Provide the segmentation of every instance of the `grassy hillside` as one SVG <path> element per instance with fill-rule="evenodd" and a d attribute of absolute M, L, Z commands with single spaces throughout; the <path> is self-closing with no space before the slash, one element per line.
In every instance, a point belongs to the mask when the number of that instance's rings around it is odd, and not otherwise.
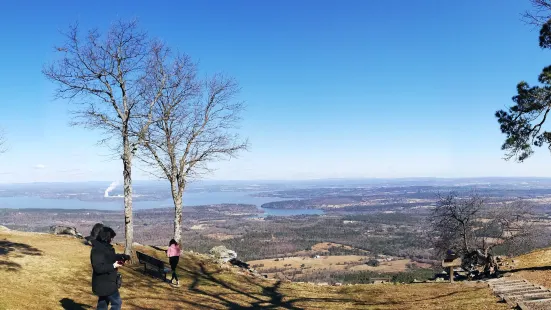
<path fill-rule="evenodd" d="M 248 277 L 229 270 L 221 270 L 218 266 L 199 256 L 187 254 L 181 262 L 181 287 L 175 288 L 157 279 L 142 275 L 139 267 L 121 267 L 124 283 L 121 293 L 125 309 L 335 309 L 508 309 L 505 305 L 498 303 L 484 284 L 468 284 L 361 285 L 336 287 L 323 287 L 306 284 L 285 283 Z M 89 257 L 90 248 L 73 238 L 43 234 L 8 231 L 0 231 L 0 309 L 95 309 L 96 298 L 92 295 L 90 286 L 91 272 Z M 142 246 L 140 250 L 161 258 L 165 252 Z"/>
<path fill-rule="evenodd" d="M 512 272 L 514 277 L 527 279 L 529 281 L 536 284 L 542 285 L 548 288 L 551 288 L 551 247 L 546 249 L 539 249 L 524 255 L 516 257 L 508 261 L 511 265 L 504 270 Z"/>

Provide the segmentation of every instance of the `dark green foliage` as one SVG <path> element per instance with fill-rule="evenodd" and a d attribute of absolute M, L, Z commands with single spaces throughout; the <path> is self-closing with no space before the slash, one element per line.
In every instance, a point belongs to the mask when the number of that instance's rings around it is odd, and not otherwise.
<path fill-rule="evenodd" d="M 379 261 L 375 259 L 370 259 L 372 260 L 369 260 L 366 264 L 373 267 L 377 267 L 381 264 L 380 263 Z"/>
<path fill-rule="evenodd" d="M 533 146 L 540 147 L 547 145 L 551 150 L 551 132 L 544 130 L 543 127 L 547 119 L 548 114 L 551 108 L 551 65 L 544 68 L 539 76 L 538 81 L 543 85 L 535 86 L 531 86 L 526 82 L 522 81 L 517 86 L 517 95 L 512 98 L 515 105 L 511 106 L 507 111 L 503 110 L 496 111 L 495 115 L 499 122 L 501 131 L 507 136 L 502 146 L 502 150 L 506 151 L 506 159 L 515 158 L 520 163 L 533 154 Z M 542 26 L 540 31 L 539 42 L 540 47 L 548 49 L 551 48 L 551 21 L 549 21 Z"/>
<path fill-rule="evenodd" d="M 541 30 L 540 28 L 539 44 L 541 48 L 550 48 L 551 46 L 551 20 L 550 20 L 543 24 Z"/>
<path fill-rule="evenodd" d="M 433 278 L 435 273 L 434 270 L 430 269 L 412 269 L 414 270 L 403 272 L 402 272 L 395 274 L 392 278 L 392 282 L 407 283 L 411 283 L 415 281 L 413 280 L 422 281 L 427 280 Z"/>

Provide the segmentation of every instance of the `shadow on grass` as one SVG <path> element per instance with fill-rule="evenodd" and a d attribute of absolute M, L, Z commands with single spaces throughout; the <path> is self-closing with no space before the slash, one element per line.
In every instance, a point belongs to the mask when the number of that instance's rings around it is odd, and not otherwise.
<path fill-rule="evenodd" d="M 8 241 L 9 240 L 0 240 L 0 270 L 11 272 L 15 272 L 21 269 L 23 267 L 19 264 L 9 260 L 10 256 L 16 257 L 20 257 L 28 255 L 33 256 L 42 256 L 42 251 L 38 249 L 27 244 Z"/>
<path fill-rule="evenodd" d="M 344 306 L 359 308 L 364 308 L 370 306 L 384 306 L 397 307 L 418 302 L 424 302 L 477 291 L 484 291 L 485 288 L 466 289 L 419 298 L 412 298 L 405 300 L 392 300 L 384 299 L 379 301 L 376 290 L 370 295 L 369 289 L 357 296 L 348 296 L 344 291 L 334 290 L 330 294 L 334 296 L 318 297 L 299 296 L 299 294 L 287 295 L 281 290 L 282 282 L 267 282 L 244 276 L 238 278 L 238 282 L 232 283 L 223 280 L 221 270 L 211 271 L 199 262 L 198 271 L 188 271 L 193 278 L 193 282 L 189 287 L 190 291 L 211 297 L 230 310 L 245 309 L 279 309 L 298 310 L 309 309 L 321 305 L 325 308 Z M 235 295 L 248 298 L 248 306 L 235 302 Z M 214 293 L 206 287 L 215 285 L 222 288 Z M 249 287 L 245 290 L 239 287 L 245 282 Z M 323 296 L 320 288 L 317 295 Z"/>
<path fill-rule="evenodd" d="M 60 303 L 63 309 L 68 310 L 80 310 L 93 309 L 93 307 L 91 306 L 75 302 L 74 300 L 68 298 L 64 298 L 60 300 Z"/>
<path fill-rule="evenodd" d="M 128 280 L 125 285 L 127 289 L 123 294 L 123 301 L 128 305 L 142 309 L 150 309 L 146 307 L 173 309 L 228 309 L 233 310 L 242 309 L 246 310 L 261 309 L 282 309 L 293 310 L 339 308 L 360 308 L 379 307 L 387 309 L 408 308 L 418 303 L 433 303 L 452 299 L 456 302 L 467 301 L 472 299 L 471 295 L 485 292 L 487 288 L 469 288 L 465 287 L 421 296 L 400 297 L 400 295 L 384 297 L 380 287 L 360 287 L 356 290 L 352 287 L 331 288 L 313 287 L 294 287 L 278 281 L 270 281 L 226 271 L 217 265 L 188 257 L 184 257 L 178 269 L 182 287 L 176 288 L 151 277 L 143 275 L 139 269 L 135 267 L 126 269 Z M 392 291 L 393 287 L 385 287 L 388 292 Z"/>
<path fill-rule="evenodd" d="M 204 295 L 212 297 L 228 309 L 234 310 L 241 309 L 278 309 L 301 310 L 306 309 L 299 306 L 298 303 L 321 302 L 328 308 L 332 303 L 352 303 L 358 306 L 366 306 L 369 305 L 360 300 L 345 298 L 323 298 L 301 297 L 291 298 L 286 296 L 280 291 L 282 282 L 278 281 L 271 285 L 265 282 L 257 283 L 251 278 L 243 277 L 244 281 L 253 288 L 246 291 L 234 284 L 223 280 L 217 275 L 221 275 L 221 269 L 213 272 L 207 270 L 204 264 L 199 263 L 199 272 L 188 271 L 192 277 L 193 281 L 188 290 Z M 235 301 L 235 294 L 245 297 L 249 300 L 249 305 L 245 306 Z M 214 293 L 204 288 L 213 285 L 223 288 L 220 293 Z M 258 290 L 262 293 L 253 293 Z"/>
<path fill-rule="evenodd" d="M 539 266 L 537 267 L 530 267 L 513 269 L 507 270 L 505 270 L 501 273 L 513 273 L 523 271 L 544 271 L 551 270 L 551 266 Z"/>
<path fill-rule="evenodd" d="M 32 256 L 42 255 L 42 251 L 36 248 L 26 244 L 14 242 L 11 242 L 7 240 L 0 240 L 0 255 L 7 255 L 12 252 L 21 253 L 19 254 L 28 255 L 34 255 Z"/>
<path fill-rule="evenodd" d="M 159 247 L 157 246 L 149 246 L 152 248 L 158 251 L 160 251 L 166 253 L 167 250 Z"/>
<path fill-rule="evenodd" d="M 0 270 L 11 272 L 15 272 L 21 269 L 21 265 L 17 263 L 13 262 L 0 260 Z"/>

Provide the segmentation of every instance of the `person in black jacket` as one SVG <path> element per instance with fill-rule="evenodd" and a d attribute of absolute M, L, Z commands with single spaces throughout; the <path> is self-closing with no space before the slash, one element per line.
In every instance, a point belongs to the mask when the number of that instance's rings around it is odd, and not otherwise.
<path fill-rule="evenodd" d="M 92 292 L 99 297 L 97 307 L 98 310 L 107 310 L 110 303 L 111 305 L 111 310 L 121 310 L 122 301 L 117 286 L 117 268 L 121 266 L 117 261 L 125 261 L 130 259 L 129 255 L 120 254 L 116 254 L 111 242 L 116 235 L 114 231 L 108 227 L 103 227 L 97 236 L 96 240 L 92 240 L 92 248 L 90 256 L 93 271 L 92 276 Z"/>

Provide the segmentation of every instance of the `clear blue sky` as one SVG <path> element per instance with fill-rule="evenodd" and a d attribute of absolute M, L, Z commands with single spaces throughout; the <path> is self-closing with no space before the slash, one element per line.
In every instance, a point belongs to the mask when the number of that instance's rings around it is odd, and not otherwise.
<path fill-rule="evenodd" d="M 95 180 L 120 180 L 121 164 L 109 157 L 109 151 L 95 145 L 100 133 L 69 127 L 68 102 L 53 100 L 53 85 L 41 75 L 41 66 L 54 58 L 53 46 L 63 41 L 58 31 L 77 20 L 83 28 L 106 28 L 112 20 L 138 17 L 144 30 L 199 61 L 203 74 L 223 71 L 236 77 L 243 89 L 241 96 L 248 106 L 240 133 L 250 138 L 251 150 L 239 159 L 217 164 L 212 179 L 298 179 L 336 177 L 404 177 L 425 176 L 448 177 L 477 176 L 551 176 L 551 156 L 545 148 L 523 164 L 503 161 L 500 146 L 503 139 L 492 113 L 510 104 L 518 81 L 534 82 L 542 68 L 549 64 L 551 53 L 538 48 L 538 30 L 524 24 L 519 15 L 528 7 L 528 0 L 402 1 L 176 1 L 168 5 L 161 1 L 11 1 L 2 3 L 0 11 L 0 69 L 0 124 L 9 133 L 10 151 L 0 157 L 0 182 Z M 143 179 L 148 176 L 136 169 L 136 178 Z"/>

